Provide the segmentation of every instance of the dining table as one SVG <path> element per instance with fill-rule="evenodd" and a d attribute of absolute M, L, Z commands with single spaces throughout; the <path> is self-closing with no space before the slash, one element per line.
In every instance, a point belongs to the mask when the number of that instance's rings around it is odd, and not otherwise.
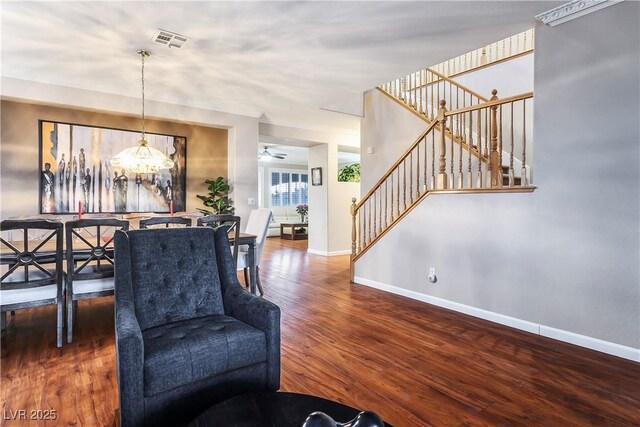
<path fill-rule="evenodd" d="M 238 241 L 238 245 L 246 245 L 248 249 L 249 287 L 249 291 L 255 295 L 257 292 L 257 274 L 255 253 L 257 236 L 249 233 L 239 233 Z M 37 259 L 44 263 L 51 259 L 55 259 L 55 240 L 51 240 L 43 244 L 37 254 Z M 134 216 L 125 216 L 121 219 L 129 220 L 129 230 L 138 228 L 140 219 L 147 217 L 147 216 L 137 214 Z M 53 218 L 49 215 L 33 216 L 14 218 L 9 219 L 45 219 L 66 222 L 62 218 Z M 8 242 L 19 251 L 23 247 L 23 240 L 17 240 L 9 238 Z M 229 243 L 231 247 L 235 244 L 235 237 L 232 232 L 229 236 Z M 111 236 L 103 236 L 103 245 L 106 246 L 110 242 Z M 35 236 L 29 239 L 34 242 L 34 247 L 38 245 L 38 238 Z M 2 255 L 6 255 L 9 249 L 2 244 Z M 7 256 L 2 256 L 3 261 L 2 264 L 7 264 Z M 112 218 L 121 218 L 116 216 L 109 216 Z M 108 217 L 100 215 L 101 219 Z M 66 246 L 63 245 L 64 250 L 66 253 Z M 69 215 L 69 219 L 74 218 Z M 190 215 L 186 217 L 192 218 Z"/>

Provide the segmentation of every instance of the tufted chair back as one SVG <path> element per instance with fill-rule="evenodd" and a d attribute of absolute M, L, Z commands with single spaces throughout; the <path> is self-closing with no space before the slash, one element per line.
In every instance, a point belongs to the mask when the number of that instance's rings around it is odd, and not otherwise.
<path fill-rule="evenodd" d="M 122 286 L 128 288 L 122 291 L 132 296 L 137 319 L 142 331 L 158 326 L 183 320 L 224 313 L 220 279 L 216 259 L 216 251 L 214 239 L 215 231 L 207 227 L 187 228 L 151 229 L 134 230 L 116 233 L 116 261 L 126 263 L 115 270 L 117 274 L 125 277 L 116 277 L 116 293 L 120 291 L 117 287 Z"/>

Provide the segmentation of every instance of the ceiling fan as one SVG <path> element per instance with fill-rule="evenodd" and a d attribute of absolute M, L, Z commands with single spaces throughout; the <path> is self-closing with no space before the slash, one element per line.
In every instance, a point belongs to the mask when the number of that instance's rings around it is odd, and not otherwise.
<path fill-rule="evenodd" d="M 288 155 L 285 153 L 272 153 L 268 151 L 268 147 L 266 145 L 263 152 L 258 155 L 258 159 L 261 160 L 271 160 L 272 158 L 277 159 L 283 159 Z"/>

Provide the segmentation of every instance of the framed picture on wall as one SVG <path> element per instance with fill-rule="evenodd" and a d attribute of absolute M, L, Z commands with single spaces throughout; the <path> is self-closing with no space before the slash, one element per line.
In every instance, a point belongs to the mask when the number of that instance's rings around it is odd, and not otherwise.
<path fill-rule="evenodd" d="M 318 167 L 316 168 L 312 168 L 311 171 L 312 185 L 315 186 L 321 186 L 322 184 L 322 168 Z"/>
<path fill-rule="evenodd" d="M 133 174 L 111 166 L 110 159 L 124 149 L 137 145 L 141 132 L 41 120 L 39 124 L 40 148 L 39 152 L 40 188 L 40 213 L 51 213 L 62 214 L 78 212 L 81 201 L 83 213 L 169 212 L 171 200 L 175 211 L 184 211 L 186 207 L 186 137 L 146 133 L 148 145 L 163 152 L 174 161 L 174 167 L 151 174 Z"/>

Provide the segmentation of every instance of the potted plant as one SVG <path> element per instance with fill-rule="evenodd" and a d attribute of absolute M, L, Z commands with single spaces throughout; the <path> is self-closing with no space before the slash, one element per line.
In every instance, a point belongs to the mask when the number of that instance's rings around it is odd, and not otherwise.
<path fill-rule="evenodd" d="M 339 170 L 338 177 L 338 182 L 360 182 L 360 163 L 354 163 L 354 164 L 346 166 Z"/>
<path fill-rule="evenodd" d="M 206 180 L 205 182 L 208 186 L 208 195 L 197 195 L 196 197 L 200 199 L 206 207 L 211 209 L 204 209 L 198 208 L 199 211 L 206 215 L 210 215 L 233 214 L 236 209 L 232 206 L 233 202 L 229 197 L 229 195 L 231 188 L 226 179 L 220 176 L 213 180 Z"/>
<path fill-rule="evenodd" d="M 306 204 L 300 204 L 296 206 L 296 211 L 301 217 L 301 222 L 305 223 L 304 222 L 306 214 L 307 216 L 308 210 L 308 205 Z"/>

